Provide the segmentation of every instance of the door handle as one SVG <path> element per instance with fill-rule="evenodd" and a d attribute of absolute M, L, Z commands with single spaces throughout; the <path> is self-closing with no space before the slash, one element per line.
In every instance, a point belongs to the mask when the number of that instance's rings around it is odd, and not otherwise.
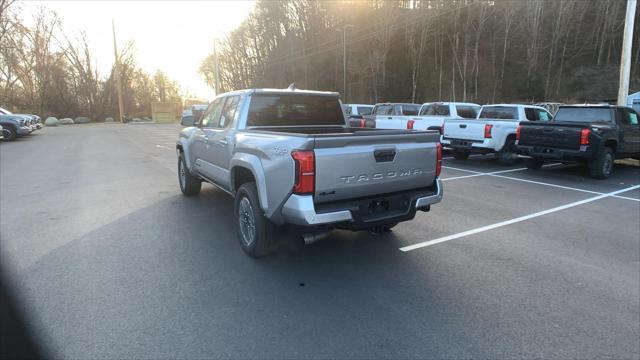
<path fill-rule="evenodd" d="M 390 120 L 393 118 L 391 117 L 386 118 Z"/>
<path fill-rule="evenodd" d="M 227 146 L 228 145 L 228 141 L 225 139 L 222 139 L 218 140 L 218 143 L 224 146 Z"/>

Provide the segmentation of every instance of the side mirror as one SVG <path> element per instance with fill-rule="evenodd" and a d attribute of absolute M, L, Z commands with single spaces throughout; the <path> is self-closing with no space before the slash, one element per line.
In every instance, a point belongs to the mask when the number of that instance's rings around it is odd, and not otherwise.
<path fill-rule="evenodd" d="M 194 126 L 195 122 L 195 120 L 193 116 L 183 116 L 180 123 L 182 126 L 189 127 Z"/>

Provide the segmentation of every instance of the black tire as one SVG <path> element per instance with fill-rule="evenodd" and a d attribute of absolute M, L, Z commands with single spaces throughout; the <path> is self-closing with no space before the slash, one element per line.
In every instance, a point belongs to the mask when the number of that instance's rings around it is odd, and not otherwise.
<path fill-rule="evenodd" d="M 588 164 L 590 176 L 597 179 L 607 179 L 611 175 L 613 168 L 615 157 L 615 155 L 612 149 L 608 147 L 604 147 L 603 151 L 599 154 L 597 158 L 589 162 Z"/>
<path fill-rule="evenodd" d="M 527 168 L 533 170 L 537 170 L 541 169 L 544 164 L 544 160 L 536 158 L 528 158 L 527 160 L 526 158 L 525 164 Z"/>
<path fill-rule="evenodd" d="M 198 195 L 201 189 L 201 181 L 192 175 L 187 168 L 186 163 L 184 157 L 181 153 L 178 159 L 178 175 L 179 185 L 183 195 L 188 196 L 193 196 Z"/>
<path fill-rule="evenodd" d="M 276 226 L 265 217 L 260 206 L 256 185 L 253 181 L 241 185 L 236 193 L 234 207 L 234 214 L 238 236 L 242 249 L 250 256 L 256 258 L 262 257 L 267 255 L 273 251 L 276 245 L 276 240 L 277 230 Z"/>
<path fill-rule="evenodd" d="M 509 166 L 513 165 L 517 162 L 518 156 L 516 150 L 515 141 L 512 139 L 507 139 L 501 150 L 496 153 L 496 157 L 499 164 L 505 166 Z"/>
<path fill-rule="evenodd" d="M 4 141 L 12 141 L 16 139 L 17 137 L 17 130 L 10 126 L 3 126 L 3 130 L 2 131 L 4 139 Z"/>
<path fill-rule="evenodd" d="M 453 150 L 452 152 L 455 159 L 458 160 L 467 160 L 470 154 L 469 152 L 460 150 Z"/>

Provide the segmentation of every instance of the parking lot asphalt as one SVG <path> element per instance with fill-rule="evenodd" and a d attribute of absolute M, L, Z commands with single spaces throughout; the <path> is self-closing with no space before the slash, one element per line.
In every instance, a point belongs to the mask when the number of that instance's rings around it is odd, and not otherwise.
<path fill-rule="evenodd" d="M 51 357 L 80 358 L 491 358 L 640 358 L 640 189 L 640 170 L 637 166 L 617 165 L 611 178 L 604 181 L 587 178 L 586 170 L 576 166 L 550 165 L 538 171 L 525 170 L 522 163 L 502 168 L 489 156 L 476 156 L 460 162 L 445 155 L 443 174 L 445 198 L 428 213 L 418 213 L 415 220 L 398 225 L 390 234 L 376 236 L 363 232 L 335 231 L 330 237 L 298 252 L 282 251 L 261 260 L 250 259 L 241 250 L 232 225 L 232 199 L 208 184 L 197 198 L 183 198 L 177 185 L 175 145 L 178 125 L 127 125 L 113 124 L 48 128 L 12 143 L 0 143 L 0 258 L 37 340 Z"/>

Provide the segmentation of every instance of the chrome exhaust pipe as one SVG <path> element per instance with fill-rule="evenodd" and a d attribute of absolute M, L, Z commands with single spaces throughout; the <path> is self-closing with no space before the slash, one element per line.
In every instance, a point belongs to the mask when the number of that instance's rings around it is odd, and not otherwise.
<path fill-rule="evenodd" d="M 329 231 L 322 231 L 324 232 L 307 233 L 302 235 L 302 239 L 304 243 L 305 246 L 313 243 L 317 241 L 325 238 L 329 235 Z"/>

